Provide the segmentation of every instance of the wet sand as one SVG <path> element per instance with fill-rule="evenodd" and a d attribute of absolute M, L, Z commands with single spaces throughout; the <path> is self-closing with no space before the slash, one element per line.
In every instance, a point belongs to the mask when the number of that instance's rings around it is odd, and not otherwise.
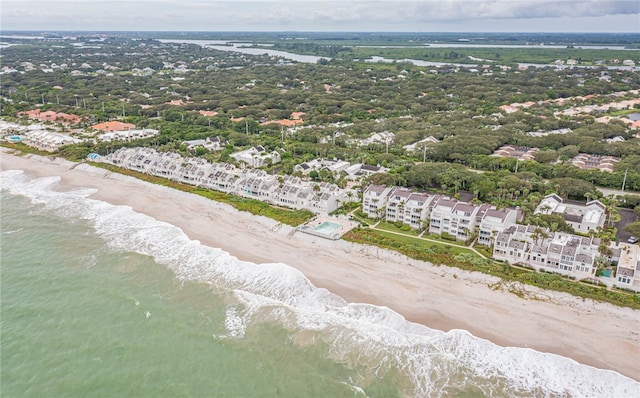
<path fill-rule="evenodd" d="M 362 302 L 389 307 L 409 320 L 439 330 L 463 329 L 503 346 L 528 347 L 539 351 L 558 354 L 595 367 L 613 370 L 640 381 L 640 311 L 579 298 L 563 293 L 548 291 L 529 286 L 523 287 L 526 299 L 502 289 L 489 288 L 499 279 L 486 275 L 412 260 L 391 251 L 342 241 L 333 241 L 297 232 L 286 226 L 279 227 L 273 220 L 238 211 L 227 205 L 83 164 L 76 164 L 60 159 L 30 155 L 14 156 L 4 147 L 0 159 L 1 170 L 20 169 L 32 177 L 61 176 L 60 190 L 93 188 L 97 191 L 90 197 L 118 205 L 128 205 L 136 211 L 180 227 L 189 237 L 209 246 L 220 248 L 243 260 L 260 264 L 282 262 L 299 270 L 317 286 L 325 288 L 351 302 Z"/>

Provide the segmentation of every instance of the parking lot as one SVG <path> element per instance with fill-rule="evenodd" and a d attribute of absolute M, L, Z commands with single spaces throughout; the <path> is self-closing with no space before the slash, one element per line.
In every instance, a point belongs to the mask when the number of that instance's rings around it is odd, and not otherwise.
<path fill-rule="evenodd" d="M 620 209 L 619 212 L 620 212 L 621 220 L 617 223 L 615 225 L 617 229 L 617 237 L 620 242 L 626 242 L 632 235 L 624 230 L 624 226 L 632 222 L 636 221 L 637 216 L 633 210 L 627 209 Z"/>

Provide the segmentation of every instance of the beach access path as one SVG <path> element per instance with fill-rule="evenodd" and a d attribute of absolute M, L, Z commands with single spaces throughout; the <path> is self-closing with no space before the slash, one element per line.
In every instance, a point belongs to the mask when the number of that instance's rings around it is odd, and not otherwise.
<path fill-rule="evenodd" d="M 477 336 L 504 346 L 528 347 L 539 351 L 558 354 L 595 367 L 614 370 L 640 382 L 640 311 L 528 286 L 521 286 L 525 299 L 509 293 L 507 288 L 495 289 L 489 287 L 500 280 L 489 275 L 421 262 L 388 250 L 339 240 L 334 241 L 301 233 L 291 234 L 292 227 L 274 228 L 276 221 L 238 211 L 230 206 L 197 196 L 83 164 L 78 165 L 59 158 L 30 155 L 14 156 L 8 148 L 1 148 L 0 171 L 18 169 L 33 177 L 60 176 L 59 190 L 90 188 L 97 190 L 91 197 L 116 205 L 129 205 L 136 211 L 180 227 L 189 237 L 209 246 L 223 249 L 240 259 L 257 263 L 285 263 L 299 270 L 317 286 L 325 288 L 351 302 L 361 302 L 389 307 L 409 320 L 439 330 L 465 329 Z"/>

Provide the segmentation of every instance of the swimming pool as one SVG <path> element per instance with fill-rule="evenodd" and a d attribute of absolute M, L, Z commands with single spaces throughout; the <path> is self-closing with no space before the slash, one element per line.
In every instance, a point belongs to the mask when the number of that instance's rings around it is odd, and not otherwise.
<path fill-rule="evenodd" d="M 318 233 L 319 233 L 330 236 L 334 234 L 339 232 L 342 228 L 342 225 L 336 223 L 328 222 L 323 222 L 323 223 L 313 228 L 312 230 Z"/>
<path fill-rule="evenodd" d="M 7 137 L 7 140 L 11 142 L 21 142 L 21 137 L 17 135 L 13 135 L 15 136 L 11 136 Z"/>
<path fill-rule="evenodd" d="M 350 226 L 339 223 L 319 220 L 315 220 L 307 224 L 297 227 L 296 230 L 312 235 L 320 237 L 327 239 L 336 240 L 341 238 L 341 236 L 354 227 Z"/>

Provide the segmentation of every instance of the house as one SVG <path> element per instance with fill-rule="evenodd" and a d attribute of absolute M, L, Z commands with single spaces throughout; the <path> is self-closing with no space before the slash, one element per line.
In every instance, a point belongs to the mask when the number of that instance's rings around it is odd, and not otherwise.
<path fill-rule="evenodd" d="M 322 161 L 319 159 L 313 159 L 313 160 L 299 164 L 295 165 L 293 168 L 294 172 L 298 172 L 304 175 L 310 174 L 309 173 L 314 170 L 319 170 L 322 166 Z"/>
<path fill-rule="evenodd" d="M 346 141 L 350 144 L 354 144 L 358 146 L 365 146 L 370 145 L 376 143 L 390 144 L 393 140 L 395 136 L 395 134 L 391 132 L 387 131 L 376 133 L 372 133 L 368 138 L 362 139 L 353 139 Z"/>
<path fill-rule="evenodd" d="M 101 123 L 91 126 L 90 125 L 90 129 L 104 131 L 102 132 L 121 131 L 135 129 L 135 125 L 130 123 L 125 123 L 118 121 L 110 121 L 108 122 Z"/>
<path fill-rule="evenodd" d="M 518 215 L 517 209 L 504 209 L 498 210 L 493 206 L 486 204 L 477 205 L 458 201 L 439 194 L 430 194 L 422 192 L 415 192 L 406 188 L 371 184 L 363 191 L 362 204 L 363 211 L 370 218 L 383 218 L 389 222 L 399 222 L 416 230 L 423 229 L 429 222 L 429 232 L 439 234 L 448 233 L 454 236 L 459 240 L 467 240 L 478 229 L 483 240 L 479 239 L 479 243 L 489 246 L 496 233 L 516 223 Z"/>
<path fill-rule="evenodd" d="M 293 208 L 300 208 L 305 201 L 306 196 L 310 192 L 310 188 L 306 187 L 302 188 L 299 184 L 295 184 L 286 183 L 276 191 L 277 197 L 276 204 L 286 207 Z M 302 193 L 304 195 L 299 195 Z"/>
<path fill-rule="evenodd" d="M 555 194 L 550 194 L 544 197 L 534 212 L 534 214 L 556 214 L 561 215 L 566 222 L 576 231 L 582 233 L 589 233 L 589 231 L 596 231 L 599 227 L 603 227 L 606 219 L 606 206 L 598 200 L 592 200 L 583 205 L 564 203 L 563 199 Z"/>
<path fill-rule="evenodd" d="M 521 160 L 526 160 L 535 161 L 535 153 L 540 150 L 537 148 L 533 148 L 522 146 L 510 145 L 506 145 L 501 147 L 497 150 L 490 156 L 501 157 L 508 157 L 515 158 Z"/>
<path fill-rule="evenodd" d="M 145 129 L 118 131 L 112 131 L 106 132 L 97 136 L 96 139 L 102 142 L 125 141 L 129 142 L 133 140 L 140 139 L 149 138 L 158 135 L 159 131 L 155 129 Z"/>
<path fill-rule="evenodd" d="M 186 158 L 179 169 L 179 173 L 173 174 L 178 178 L 175 178 L 177 181 L 192 185 L 199 186 L 203 185 L 206 181 L 212 170 L 212 167 L 210 163 L 204 159 L 200 158 Z"/>
<path fill-rule="evenodd" d="M 278 182 L 274 176 L 268 175 L 264 170 L 252 169 L 245 169 L 240 172 L 239 178 L 236 184 L 238 194 L 241 196 L 253 198 L 264 201 L 271 202 L 272 194 L 278 185 Z"/>
<path fill-rule="evenodd" d="M 608 172 L 613 172 L 613 166 L 622 159 L 612 156 L 606 156 L 581 153 L 572 159 L 572 164 L 577 167 L 583 169 L 597 169 Z"/>
<path fill-rule="evenodd" d="M 258 146 L 252 147 L 246 150 L 237 152 L 229 155 L 237 161 L 245 164 L 251 167 L 258 168 L 266 166 L 269 162 L 272 164 L 280 163 L 281 159 L 280 152 L 274 151 L 267 153 L 264 147 Z"/>
<path fill-rule="evenodd" d="M 304 121 L 301 119 L 280 119 L 282 120 L 278 120 L 266 121 L 259 124 L 264 126 L 272 124 L 276 124 L 280 125 L 284 127 L 294 127 L 298 125 L 304 124 Z"/>
<path fill-rule="evenodd" d="M 358 163 L 359 164 L 354 164 L 348 167 L 344 170 L 350 180 L 358 180 L 376 173 L 383 173 L 388 171 L 388 169 L 384 167 L 380 166 L 376 166 L 366 165 Z"/>
<path fill-rule="evenodd" d="M 317 158 L 310 161 L 299 164 L 294 166 L 294 172 L 298 172 L 304 175 L 308 174 L 312 171 L 319 171 L 323 169 L 330 171 L 333 174 L 338 173 L 347 169 L 351 164 L 348 162 L 336 159 L 321 159 Z"/>
<path fill-rule="evenodd" d="M 82 122 L 83 118 L 79 116 L 65 113 L 61 112 L 47 111 L 43 112 L 39 109 L 36 109 L 28 111 L 20 112 L 16 115 L 21 116 L 25 116 L 30 119 L 34 119 L 44 121 L 59 123 L 66 125 L 78 124 L 78 123 Z"/>
<path fill-rule="evenodd" d="M 166 152 L 168 153 L 157 154 L 155 158 L 150 167 L 149 171 L 154 175 L 167 178 L 172 179 L 178 170 L 182 167 L 183 159 L 179 154 L 171 152 Z"/>
<path fill-rule="evenodd" d="M 502 105 L 498 108 L 508 114 L 516 112 L 520 110 L 520 108 L 515 106 L 509 105 Z"/>
<path fill-rule="evenodd" d="M 408 198 L 405 204 L 404 210 L 404 217 L 403 224 L 409 225 L 411 229 L 418 230 L 422 229 L 429 218 L 432 208 L 432 204 L 436 202 L 440 195 L 431 195 L 424 193 L 419 193 L 413 192 Z"/>
<path fill-rule="evenodd" d="M 188 150 L 194 152 L 200 147 L 205 149 L 211 152 L 219 151 L 223 150 L 226 145 L 228 145 L 228 141 L 218 136 L 213 137 L 208 137 L 204 139 L 183 141 L 182 144 L 186 146 Z"/>
<path fill-rule="evenodd" d="M 307 188 L 299 196 L 300 203 L 305 203 L 305 197 L 306 199 L 306 204 L 303 208 L 309 209 L 317 213 L 329 213 L 336 210 L 344 203 L 359 200 L 353 191 L 340 189 L 334 184 L 323 182 L 322 183 L 310 185 L 306 184 Z"/>
<path fill-rule="evenodd" d="M 438 143 L 441 141 L 432 136 L 428 137 L 423 139 L 412 144 L 407 145 L 403 146 L 403 150 L 404 149 L 409 153 L 413 153 L 419 150 L 421 150 L 427 147 L 428 145 Z"/>

